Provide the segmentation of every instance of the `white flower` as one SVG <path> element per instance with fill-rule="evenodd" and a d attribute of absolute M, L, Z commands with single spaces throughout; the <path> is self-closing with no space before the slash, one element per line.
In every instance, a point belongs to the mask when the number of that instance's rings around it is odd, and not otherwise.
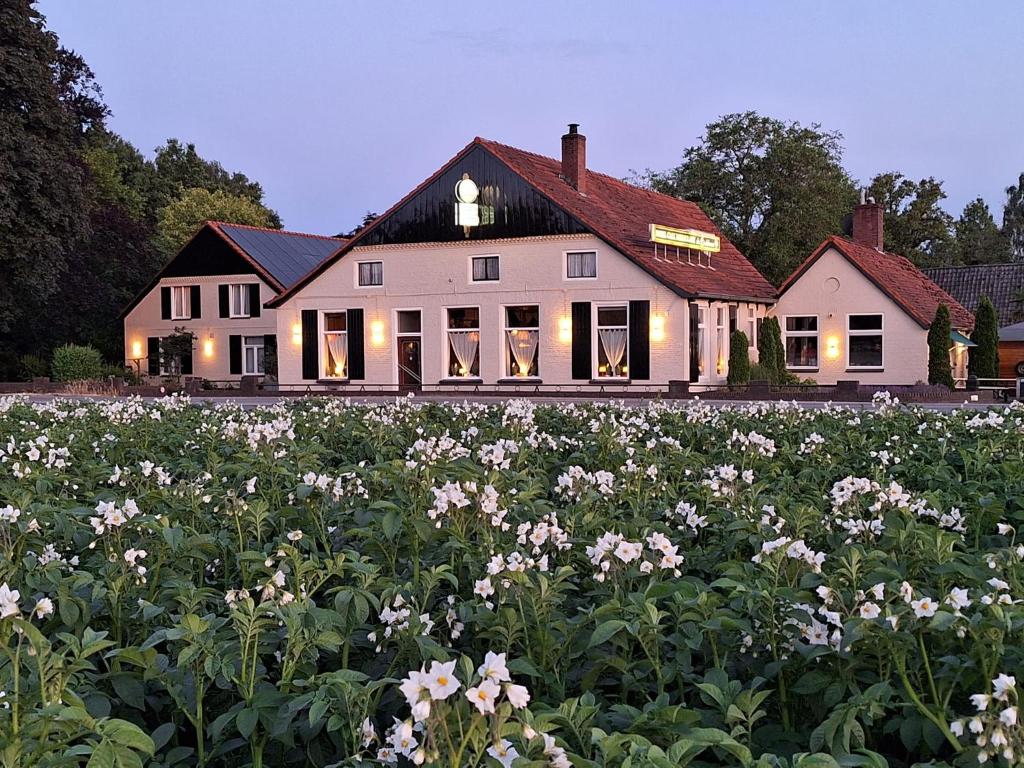
<path fill-rule="evenodd" d="M 1016 684 L 1016 680 L 1014 676 L 1004 674 L 1000 673 L 997 678 L 992 681 L 994 690 L 993 697 L 998 700 L 1002 701 L 1006 699 L 1008 691 L 1014 689 Z"/>
<path fill-rule="evenodd" d="M 0 587 L 0 619 L 6 618 L 19 615 L 20 611 L 18 604 L 20 597 L 20 592 L 17 590 L 11 590 L 5 581 Z"/>
<path fill-rule="evenodd" d="M 294 542 L 300 541 L 303 537 L 303 532 L 300 530 L 294 530 L 287 533 L 287 537 L 289 541 Z"/>
<path fill-rule="evenodd" d="M 999 719 L 1005 726 L 1012 727 L 1017 724 L 1017 706 L 1006 707 L 1000 714 Z"/>
<path fill-rule="evenodd" d="M 912 601 L 911 605 L 914 610 L 915 615 L 919 618 L 933 617 L 937 609 L 937 604 L 931 598 L 923 597 L 919 599 Z"/>
<path fill-rule="evenodd" d="M 427 677 L 421 667 L 421 671 L 410 671 L 405 679 L 402 680 L 399 686 L 400 690 L 406 698 L 407 702 L 411 707 L 415 705 L 424 691 L 428 691 L 425 678 Z"/>
<path fill-rule="evenodd" d="M 508 740 L 503 739 L 497 744 L 493 745 L 487 749 L 487 753 L 501 764 L 502 768 L 510 768 L 515 759 L 520 755 Z"/>
<path fill-rule="evenodd" d="M 963 722 L 959 720 L 949 723 L 949 728 L 951 733 L 956 736 L 960 738 L 963 734 L 964 730 Z"/>
<path fill-rule="evenodd" d="M 489 650 L 485 657 L 484 663 L 477 669 L 477 673 L 483 678 L 489 679 L 496 683 L 506 682 L 511 680 L 510 674 L 506 665 L 506 653 L 496 654 Z"/>
<path fill-rule="evenodd" d="M 495 709 L 495 701 L 500 692 L 500 687 L 489 679 L 485 679 L 477 686 L 469 689 L 465 694 L 468 700 L 475 706 L 481 714 L 494 713 Z"/>
<path fill-rule="evenodd" d="M 33 611 L 38 619 L 42 619 L 47 616 L 53 614 L 54 610 L 54 606 L 52 600 L 46 597 L 42 597 L 36 604 Z"/>
<path fill-rule="evenodd" d="M 530 700 L 530 694 L 526 687 L 518 684 L 511 684 L 506 686 L 505 691 L 507 697 L 509 701 L 515 709 L 520 709 L 525 708 Z"/>
<path fill-rule="evenodd" d="M 473 593 L 484 598 L 486 598 L 495 592 L 489 577 L 475 581 Z"/>
<path fill-rule="evenodd" d="M 963 608 L 970 606 L 971 601 L 968 597 L 968 589 L 955 587 L 951 589 L 945 601 L 949 605 L 958 611 Z"/>
<path fill-rule="evenodd" d="M 377 735 L 374 726 L 368 717 L 364 719 L 361 728 L 362 746 L 365 748 L 370 746 L 370 744 L 377 740 Z"/>
<path fill-rule="evenodd" d="M 991 697 L 985 694 L 974 694 L 970 696 L 971 703 L 975 706 L 978 711 L 983 711 L 987 709 L 989 705 Z"/>
<path fill-rule="evenodd" d="M 876 618 L 880 615 L 880 609 L 878 605 L 872 602 L 866 602 L 860 606 L 859 611 L 860 617 L 868 620 Z"/>
<path fill-rule="evenodd" d="M 1007 524 L 1003 523 L 998 523 L 997 526 L 998 533 L 1005 536 L 1013 534 L 1013 527 Z"/>
<path fill-rule="evenodd" d="M 614 551 L 615 556 L 625 563 L 630 562 L 642 556 L 642 547 L 640 543 L 622 540 Z"/>
<path fill-rule="evenodd" d="M 456 661 L 440 662 L 435 660 L 427 673 L 425 683 L 433 700 L 440 701 L 446 699 L 462 685 L 455 676 Z"/>

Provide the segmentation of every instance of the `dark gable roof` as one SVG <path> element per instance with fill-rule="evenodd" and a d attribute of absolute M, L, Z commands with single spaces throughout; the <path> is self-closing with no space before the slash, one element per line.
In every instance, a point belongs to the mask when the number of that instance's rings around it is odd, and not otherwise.
<path fill-rule="evenodd" d="M 562 178 L 560 161 L 478 137 L 431 176 L 368 227 L 267 305 L 278 306 L 359 244 L 366 235 L 475 147 L 482 147 L 560 208 L 575 218 L 589 230 L 678 294 L 687 297 L 749 299 L 765 302 L 773 301 L 778 292 L 721 233 L 704 212 L 695 204 L 631 185 L 609 176 L 588 170 L 585 196 L 579 193 Z M 648 227 L 653 223 L 679 228 L 693 228 L 721 235 L 721 252 L 711 257 L 712 268 L 655 258 Z"/>
<path fill-rule="evenodd" d="M 207 220 L 202 224 L 188 241 L 120 313 L 121 320 L 152 290 L 167 273 L 184 277 L 189 276 L 184 265 L 179 269 L 184 271 L 174 272 L 174 265 L 193 244 L 199 241 L 206 242 L 214 236 L 240 258 L 260 277 L 278 292 L 286 290 L 318 263 L 347 242 L 344 238 L 315 235 Z M 208 270 L 215 267 L 207 261 L 203 261 Z M 202 276 L 208 276 L 210 271 L 201 271 Z M 208 259 L 208 254 L 201 258 Z"/>
<path fill-rule="evenodd" d="M 971 311 L 976 311 L 982 295 L 987 295 L 996 308 L 1000 326 L 1007 326 L 1024 320 L 1024 263 L 1007 263 L 965 266 L 953 266 L 924 269 L 926 275 Z"/>
<path fill-rule="evenodd" d="M 905 257 L 871 248 L 842 237 L 832 236 L 825 241 L 790 275 L 779 289 L 780 295 L 784 294 L 817 259 L 830 248 L 834 248 L 920 325 L 925 328 L 929 327 L 940 304 L 946 304 L 950 311 L 952 326 L 959 329 L 971 329 L 974 324 L 974 317 L 951 296 L 934 283 L 919 269 Z"/>

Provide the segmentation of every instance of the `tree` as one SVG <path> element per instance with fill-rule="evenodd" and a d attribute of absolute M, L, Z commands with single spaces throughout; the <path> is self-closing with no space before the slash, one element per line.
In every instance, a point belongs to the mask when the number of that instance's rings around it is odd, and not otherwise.
<path fill-rule="evenodd" d="M 637 180 L 660 192 L 698 203 L 736 247 L 771 281 L 778 284 L 827 236 L 837 231 L 856 199 L 854 184 L 841 166 L 841 133 L 823 131 L 817 123 L 807 127 L 748 112 L 727 115 L 708 125 L 698 144 L 686 149 L 679 167 L 660 173 L 648 171 Z"/>
<path fill-rule="evenodd" d="M 374 222 L 379 217 L 379 213 L 368 211 L 364 215 L 362 221 L 358 226 L 347 232 L 338 234 L 337 237 L 348 238 L 352 238 L 362 230 Z"/>
<path fill-rule="evenodd" d="M 978 264 L 1002 263 L 1010 260 L 1010 243 L 996 223 L 987 205 L 982 198 L 978 197 L 966 205 L 960 217 L 954 225 L 954 238 L 946 263 L 965 264 L 969 265 Z"/>
<path fill-rule="evenodd" d="M 28 0 L 8 0 L 0 6 L 0 150 L 0 276 L 0 373 L 9 375 L 16 364 L 22 332 L 43 321 L 52 308 L 50 302 L 66 269 L 68 251 L 88 233 L 88 219 L 83 190 L 83 169 L 75 151 L 82 127 L 72 105 L 61 101 L 74 87 L 70 68 L 61 66 L 63 53 L 54 34 L 45 29 L 45 21 Z"/>
<path fill-rule="evenodd" d="M 947 197 L 942 188 L 942 182 L 929 177 L 915 183 L 898 172 L 889 172 L 874 176 L 867 191 L 883 207 L 885 250 L 905 256 L 919 266 L 934 266 L 942 263 L 944 256 L 948 251 L 953 219 L 939 205 Z"/>
<path fill-rule="evenodd" d="M 730 335 L 730 350 L 727 381 L 730 385 L 749 383 L 751 366 L 749 354 L 749 341 L 744 331 L 736 330 Z"/>
<path fill-rule="evenodd" d="M 758 338 L 758 366 L 767 376 L 770 383 L 781 384 L 787 379 L 787 373 L 785 365 L 785 350 L 782 342 L 780 325 L 776 317 L 766 317 L 763 322 Z"/>
<path fill-rule="evenodd" d="M 1009 242 L 1013 260 L 1018 261 L 1024 261 L 1024 173 L 1020 173 L 1017 185 L 1012 185 L 1006 188 L 1007 198 L 1003 213 L 1002 230 Z"/>
<path fill-rule="evenodd" d="M 187 190 L 177 199 L 160 210 L 157 231 L 156 244 L 162 252 L 169 255 L 178 251 L 206 220 L 217 220 L 262 227 L 274 227 L 277 221 L 275 213 L 249 198 L 230 194 L 219 190 L 211 192 L 200 187 Z"/>
<path fill-rule="evenodd" d="M 971 339 L 978 345 L 971 349 L 969 356 L 969 372 L 980 379 L 996 379 L 999 375 L 998 342 L 998 318 L 993 304 L 987 296 L 983 296 L 975 313 L 975 324 Z"/>
<path fill-rule="evenodd" d="M 928 383 L 944 385 L 952 389 L 954 385 L 949 354 L 951 327 L 951 321 L 948 307 L 944 304 L 940 304 L 928 331 Z"/>

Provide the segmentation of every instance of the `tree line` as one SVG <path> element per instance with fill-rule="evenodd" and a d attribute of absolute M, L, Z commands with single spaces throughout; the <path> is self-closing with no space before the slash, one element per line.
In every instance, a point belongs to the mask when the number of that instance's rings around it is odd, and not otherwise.
<path fill-rule="evenodd" d="M 655 190 L 698 203 L 729 238 L 769 280 L 779 285 L 829 234 L 841 234 L 845 218 L 858 201 L 858 184 L 842 166 L 842 134 L 814 124 L 808 127 L 751 112 L 726 115 L 707 125 L 698 142 L 684 151 L 681 164 L 669 170 L 634 173 L 632 181 Z M 942 181 L 929 177 L 916 181 L 895 170 L 877 174 L 865 185 L 868 195 L 883 206 L 886 250 L 906 256 L 919 267 L 995 263 L 1024 259 L 1024 172 L 1007 188 L 1001 227 L 980 196 L 967 204 L 957 219 L 941 208 L 946 195 Z"/>
<path fill-rule="evenodd" d="M 92 71 L 81 56 L 63 47 L 30 0 L 5 0 L 0 6 L 0 353 L 0 380 L 43 373 L 52 349 L 68 341 L 95 346 L 109 362 L 122 360 L 122 325 L 117 316 L 205 219 L 223 219 L 251 225 L 280 228 L 281 218 L 265 204 L 262 187 L 242 173 L 227 171 L 216 161 L 201 157 L 193 144 L 169 138 L 150 159 L 107 126 L 110 111 Z"/>

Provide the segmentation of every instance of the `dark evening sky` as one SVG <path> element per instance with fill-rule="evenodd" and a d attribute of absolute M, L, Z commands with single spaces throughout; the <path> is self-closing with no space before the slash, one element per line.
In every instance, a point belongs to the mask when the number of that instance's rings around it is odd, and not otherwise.
<path fill-rule="evenodd" d="M 588 166 L 620 177 L 635 169 L 672 167 L 708 123 L 724 113 L 749 110 L 843 132 L 846 168 L 863 182 L 879 171 L 898 170 L 913 178 L 932 175 L 945 181 L 947 209 L 956 216 L 966 202 L 981 194 L 1000 221 L 1005 189 L 1024 169 L 1024 101 L 1019 81 L 1024 5 L 1018 2 L 614 2 L 372 2 L 196 0 L 150 1 L 44 0 L 38 5 L 64 44 L 79 51 L 94 69 L 113 113 L 110 126 L 147 153 L 170 136 L 195 143 L 202 154 L 260 181 L 287 228 L 323 233 L 352 229 L 366 210 L 383 211 L 478 134 L 554 157 L 567 122 L 579 122 L 588 138 Z"/>

